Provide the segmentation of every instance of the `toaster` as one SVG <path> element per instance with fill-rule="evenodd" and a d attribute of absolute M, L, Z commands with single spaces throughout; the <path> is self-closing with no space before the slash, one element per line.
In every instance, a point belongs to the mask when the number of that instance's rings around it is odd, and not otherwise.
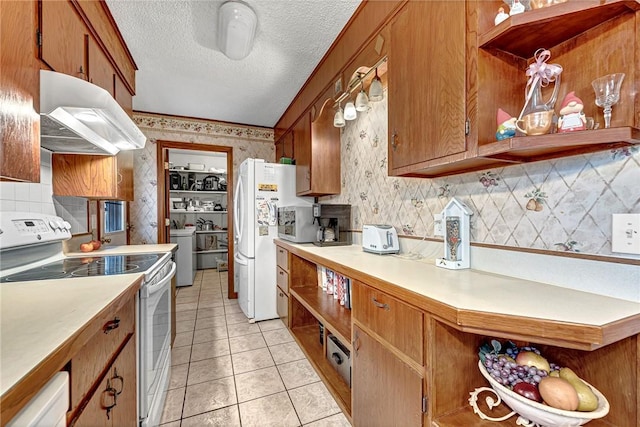
<path fill-rule="evenodd" d="M 398 236 L 395 228 L 389 225 L 377 224 L 364 224 L 362 232 L 362 246 L 364 251 L 367 252 L 379 254 L 395 254 L 399 253 L 399 245 Z"/>

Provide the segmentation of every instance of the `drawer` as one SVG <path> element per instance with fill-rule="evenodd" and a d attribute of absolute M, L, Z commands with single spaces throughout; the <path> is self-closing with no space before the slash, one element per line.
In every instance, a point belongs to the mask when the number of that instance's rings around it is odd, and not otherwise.
<path fill-rule="evenodd" d="M 352 313 L 354 318 L 399 350 L 419 363 L 423 365 L 423 316 L 422 312 L 382 292 L 378 291 L 355 280 L 352 280 Z"/>
<path fill-rule="evenodd" d="M 289 271 L 288 260 L 288 258 L 289 252 L 285 249 L 281 247 L 277 246 L 277 265 L 287 272 Z"/>
<path fill-rule="evenodd" d="M 81 402 L 101 373 L 107 366 L 110 360 L 115 354 L 128 335 L 135 333 L 135 301 L 128 302 L 118 311 L 95 321 L 100 323 L 99 330 L 76 355 L 71 362 L 71 405 L 72 411 Z"/>
<path fill-rule="evenodd" d="M 282 290 L 288 295 L 289 289 L 289 276 L 287 272 L 280 267 L 278 267 L 277 270 L 277 283 L 278 287 Z"/>
<path fill-rule="evenodd" d="M 278 315 L 283 322 L 288 326 L 288 297 L 286 293 L 281 289 L 277 287 L 277 311 Z"/>

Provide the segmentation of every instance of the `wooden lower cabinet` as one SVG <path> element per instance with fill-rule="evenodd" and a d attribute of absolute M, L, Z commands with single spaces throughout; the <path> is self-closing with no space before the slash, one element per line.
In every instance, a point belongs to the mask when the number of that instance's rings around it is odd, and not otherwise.
<path fill-rule="evenodd" d="M 288 295 L 279 287 L 277 287 L 277 313 L 281 320 L 288 326 Z"/>
<path fill-rule="evenodd" d="M 136 354 L 135 335 L 131 335 L 127 343 L 117 358 L 107 371 L 100 384 L 73 426 L 80 427 L 85 426 L 89 427 L 108 426 L 118 427 L 125 426 L 133 426 L 137 425 L 136 376 Z"/>
<path fill-rule="evenodd" d="M 354 324 L 353 328 L 354 348 L 352 359 L 352 417 L 354 426 L 373 427 L 399 426 L 408 427 L 422 425 L 423 380 L 421 375 L 402 361 L 388 348 Z"/>

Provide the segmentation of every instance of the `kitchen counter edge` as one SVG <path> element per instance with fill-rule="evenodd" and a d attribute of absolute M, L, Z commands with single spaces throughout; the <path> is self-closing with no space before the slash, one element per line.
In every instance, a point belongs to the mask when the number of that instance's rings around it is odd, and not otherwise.
<path fill-rule="evenodd" d="M 543 318 L 469 309 L 451 305 L 429 295 L 428 291 L 419 293 L 404 286 L 399 279 L 390 280 L 375 276 L 363 270 L 345 264 L 332 255 L 336 248 L 340 248 L 344 251 L 345 246 L 333 248 L 328 247 L 322 248 L 309 244 L 297 244 L 274 238 L 275 244 L 287 250 L 292 254 L 316 264 L 321 265 L 386 293 L 420 309 L 436 316 L 452 327 L 465 332 L 496 337 L 522 340 L 545 344 L 590 351 L 640 333 L 640 304 L 636 304 L 639 308 L 603 324 L 590 324 L 560 320 L 551 317 Z M 507 277 L 475 270 L 466 270 L 482 280 Z M 368 254 L 378 263 L 392 263 L 398 258 Z M 441 268 L 431 265 L 424 264 L 424 274 L 447 274 L 438 272 Z M 602 304 L 617 301 L 626 306 L 636 307 L 633 303 L 602 296 Z M 552 285 L 516 279 L 531 286 L 547 287 Z M 563 289 L 570 296 L 573 292 L 577 297 L 585 292 Z M 362 249 L 358 246 L 351 246 L 354 251 Z M 594 294 L 589 294 L 590 298 L 599 298 Z M 448 270 L 452 275 L 460 272 Z"/>

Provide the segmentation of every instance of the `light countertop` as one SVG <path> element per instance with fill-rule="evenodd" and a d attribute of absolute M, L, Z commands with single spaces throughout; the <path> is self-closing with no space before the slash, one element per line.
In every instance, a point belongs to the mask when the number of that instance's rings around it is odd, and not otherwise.
<path fill-rule="evenodd" d="M 177 244 L 170 243 L 168 244 L 157 244 L 135 245 L 102 246 L 99 250 L 91 252 L 68 252 L 64 255 L 71 257 L 80 256 L 84 257 L 88 256 L 115 255 L 137 254 L 148 253 L 154 253 L 171 252 L 177 250 Z"/>
<path fill-rule="evenodd" d="M 342 272 L 348 276 L 351 272 L 398 287 L 447 305 L 455 309 L 547 320 L 600 327 L 634 316 L 640 316 L 640 303 L 564 288 L 552 285 L 469 269 L 461 270 L 449 270 L 435 266 L 433 260 L 427 261 L 411 260 L 396 256 L 365 253 L 359 245 L 328 247 L 320 247 L 310 244 L 295 244 L 279 241 L 295 251 L 321 258 L 341 267 Z"/>
<path fill-rule="evenodd" d="M 96 316 L 101 311 L 129 289 L 143 275 L 141 273 L 95 277 L 4 283 L 0 287 L 0 368 L 0 395 L 2 395 L 41 363 Z"/>

